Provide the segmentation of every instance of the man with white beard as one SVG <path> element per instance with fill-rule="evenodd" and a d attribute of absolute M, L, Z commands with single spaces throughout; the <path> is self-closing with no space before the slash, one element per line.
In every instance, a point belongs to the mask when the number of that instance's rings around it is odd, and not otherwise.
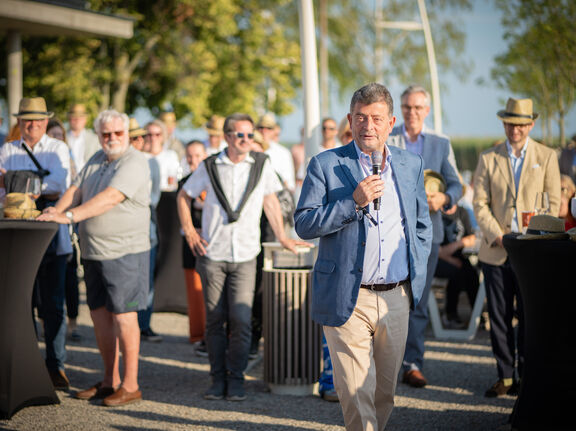
<path fill-rule="evenodd" d="M 125 115 L 113 110 L 101 112 L 94 124 L 102 147 L 87 163 L 82 171 L 54 207 L 48 209 L 37 219 L 65 224 L 79 223 L 80 246 L 84 269 L 88 304 L 93 322 L 98 345 L 104 364 L 104 378 L 90 388 L 76 393 L 76 399 L 102 399 L 105 406 L 119 406 L 142 400 L 138 382 L 138 359 L 140 343 L 140 332 L 136 312 L 147 307 L 150 241 L 149 237 L 150 203 L 149 181 L 150 177 L 148 162 L 143 154 L 129 145 L 129 118 Z M 123 359 L 123 375 L 121 379 L 119 368 L 119 349 Z"/>

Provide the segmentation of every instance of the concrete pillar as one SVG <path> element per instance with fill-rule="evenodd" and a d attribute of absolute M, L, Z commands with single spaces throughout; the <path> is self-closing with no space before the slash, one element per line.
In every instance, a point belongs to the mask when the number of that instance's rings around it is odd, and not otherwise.
<path fill-rule="evenodd" d="M 8 87 L 7 91 L 8 107 L 8 111 L 9 128 L 16 123 L 16 118 L 12 114 L 17 113 L 20 100 L 23 96 L 22 50 L 21 41 L 21 32 L 12 30 L 7 33 L 7 47 L 8 59 L 7 63 L 8 71 L 7 75 Z"/>

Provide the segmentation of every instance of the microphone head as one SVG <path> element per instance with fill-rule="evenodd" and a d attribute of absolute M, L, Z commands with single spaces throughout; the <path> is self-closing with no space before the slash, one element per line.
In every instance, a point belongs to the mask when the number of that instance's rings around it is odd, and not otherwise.
<path fill-rule="evenodd" d="M 372 152 L 371 157 L 372 165 L 374 165 L 381 166 L 382 164 L 383 159 L 383 155 L 381 151 L 376 150 Z"/>

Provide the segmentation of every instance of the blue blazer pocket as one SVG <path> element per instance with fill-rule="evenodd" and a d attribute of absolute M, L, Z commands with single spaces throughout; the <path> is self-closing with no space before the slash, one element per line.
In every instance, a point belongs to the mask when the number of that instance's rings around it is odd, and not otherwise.
<path fill-rule="evenodd" d="M 318 259 L 315 265 L 315 271 L 322 273 L 329 274 L 333 272 L 335 268 L 335 262 L 330 260 L 328 260 Z"/>

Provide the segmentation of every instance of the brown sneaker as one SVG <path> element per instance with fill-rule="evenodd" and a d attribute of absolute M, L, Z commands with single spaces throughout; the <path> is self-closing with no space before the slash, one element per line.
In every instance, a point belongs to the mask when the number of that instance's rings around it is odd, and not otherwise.
<path fill-rule="evenodd" d="M 75 398 L 83 400 L 103 399 L 113 394 L 115 389 L 111 387 L 103 387 L 102 382 L 98 382 L 93 386 L 83 391 L 76 392 Z"/>
<path fill-rule="evenodd" d="M 408 384 L 408 385 L 416 388 L 420 388 L 424 387 L 428 383 L 426 379 L 420 371 L 416 369 L 407 371 L 403 373 L 402 383 Z"/>
<path fill-rule="evenodd" d="M 505 385 L 502 379 L 500 379 L 490 388 L 485 392 L 485 397 L 493 398 L 505 395 L 517 395 L 518 391 L 517 385 L 518 384 L 514 383 L 510 385 Z"/>
<path fill-rule="evenodd" d="M 142 394 L 140 390 L 137 390 L 133 392 L 128 392 L 122 387 L 121 387 L 111 395 L 110 395 L 103 400 L 103 405 L 108 406 L 121 406 L 137 402 L 142 400 Z"/>
<path fill-rule="evenodd" d="M 68 390 L 70 384 L 68 379 L 64 371 L 59 369 L 57 370 L 50 370 L 49 368 L 48 372 L 54 387 L 57 390 Z"/>

